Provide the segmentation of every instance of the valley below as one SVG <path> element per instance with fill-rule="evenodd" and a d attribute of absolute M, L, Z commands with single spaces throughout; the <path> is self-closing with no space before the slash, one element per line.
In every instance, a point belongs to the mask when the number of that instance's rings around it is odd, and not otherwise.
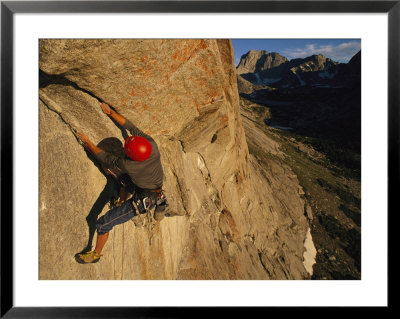
<path fill-rule="evenodd" d="M 313 266 L 312 280 L 361 280 L 361 182 L 359 177 L 360 171 L 355 167 L 350 168 L 333 156 L 334 151 L 324 152 L 317 146 L 329 142 L 329 135 L 318 134 L 318 125 L 311 126 L 313 130 L 309 129 L 310 125 L 299 126 L 299 121 L 289 121 L 293 114 L 287 111 L 288 106 L 280 106 L 278 111 L 276 105 L 260 104 L 245 98 L 241 96 L 240 101 L 241 113 L 250 155 L 262 167 L 268 167 L 270 162 L 279 162 L 283 165 L 288 166 L 296 176 L 303 191 L 302 196 L 305 202 L 304 213 L 309 222 L 311 235 L 316 251 L 316 262 Z M 347 153 L 354 157 L 354 153 L 345 148 L 341 149 L 336 143 L 330 142 L 337 155 Z M 273 114 L 281 116 L 272 118 Z M 267 144 L 274 144 L 274 148 Z M 308 118 L 302 123 L 307 123 Z"/>

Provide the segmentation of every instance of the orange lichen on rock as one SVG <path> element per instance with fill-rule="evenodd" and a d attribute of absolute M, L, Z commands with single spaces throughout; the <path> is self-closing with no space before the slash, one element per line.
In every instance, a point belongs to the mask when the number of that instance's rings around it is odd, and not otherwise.
<path fill-rule="evenodd" d="M 178 56 L 179 52 L 177 50 L 171 57 L 175 60 L 179 59 L 178 58 Z"/>
<path fill-rule="evenodd" d="M 194 79 L 195 84 L 196 83 L 195 87 L 199 88 L 205 86 L 207 82 L 206 79 L 202 78 L 198 78 Z"/>
<path fill-rule="evenodd" d="M 224 114 L 222 118 L 221 116 L 221 122 L 222 124 L 226 124 L 227 123 L 229 119 L 227 114 Z"/>
<path fill-rule="evenodd" d="M 122 105 L 122 106 L 127 107 L 127 102 L 128 104 L 129 98 L 127 97 L 125 97 L 121 99 L 120 102 Z"/>
<path fill-rule="evenodd" d="M 199 50 L 198 49 L 197 41 L 189 41 L 191 42 L 186 42 L 182 44 L 181 43 L 183 42 L 178 42 L 176 51 L 171 55 L 172 59 L 179 63 L 179 65 L 188 61 L 195 51 Z"/>
<path fill-rule="evenodd" d="M 217 89 L 215 88 L 210 88 L 208 92 L 207 93 L 209 96 L 209 100 L 212 101 L 214 100 L 220 95 Z"/>
<path fill-rule="evenodd" d="M 207 61 L 206 61 L 202 59 L 198 59 L 195 63 L 195 66 L 199 68 L 200 69 L 205 70 L 203 71 L 208 72 L 209 69 L 207 65 L 208 64 Z"/>

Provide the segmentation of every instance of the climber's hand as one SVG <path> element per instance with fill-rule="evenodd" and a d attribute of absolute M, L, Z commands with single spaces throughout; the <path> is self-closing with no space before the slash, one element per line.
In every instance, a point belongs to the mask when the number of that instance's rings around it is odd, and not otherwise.
<path fill-rule="evenodd" d="M 78 131 L 77 130 L 76 134 L 81 140 L 82 142 L 86 143 L 90 142 L 90 140 L 86 134 L 82 132 Z"/>
<path fill-rule="evenodd" d="M 101 107 L 103 112 L 108 115 L 111 115 L 112 110 L 111 109 L 108 104 L 101 102 L 100 104 L 100 108 Z"/>
<path fill-rule="evenodd" d="M 90 141 L 90 140 L 87 135 L 82 132 L 79 131 L 75 133 L 83 143 L 86 150 L 91 152 L 93 155 L 97 156 L 102 150 Z"/>
<path fill-rule="evenodd" d="M 103 112 L 108 115 L 117 123 L 121 126 L 122 126 L 125 124 L 126 120 L 123 116 L 117 113 L 117 112 L 110 108 L 111 107 L 107 104 L 102 102 L 100 102 L 100 107 L 101 107 Z"/>

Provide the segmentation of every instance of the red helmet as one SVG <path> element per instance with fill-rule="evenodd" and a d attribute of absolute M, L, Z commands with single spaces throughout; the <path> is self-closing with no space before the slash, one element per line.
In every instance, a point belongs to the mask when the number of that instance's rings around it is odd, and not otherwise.
<path fill-rule="evenodd" d="M 152 151 L 152 147 L 149 141 L 146 139 L 142 137 L 138 136 L 131 136 L 125 139 L 124 148 L 126 153 L 132 160 L 141 162 L 142 161 L 146 160 L 150 155 Z"/>

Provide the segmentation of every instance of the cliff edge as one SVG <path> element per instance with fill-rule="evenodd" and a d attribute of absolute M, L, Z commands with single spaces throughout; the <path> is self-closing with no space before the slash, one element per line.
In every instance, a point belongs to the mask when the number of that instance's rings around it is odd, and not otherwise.
<path fill-rule="evenodd" d="M 39 169 L 39 242 L 39 279 L 306 279 L 310 276 L 304 265 L 304 242 L 308 228 L 301 188 L 293 172 L 274 158 L 284 156 L 273 141 L 255 132 L 250 138 L 272 156 L 265 166 L 249 153 L 240 112 L 232 45 L 229 40 L 40 40 L 40 78 L 39 101 L 40 116 Z M 111 190 L 112 181 L 103 175 L 96 162 L 77 141 L 70 128 L 82 130 L 96 143 L 107 137 L 114 136 L 123 139 L 121 130 L 100 110 L 99 101 L 104 101 L 156 140 L 159 146 L 165 175 L 164 188 L 171 209 L 176 215 L 157 222 L 149 216 L 115 227 L 111 232 L 99 263 L 86 265 L 78 264 L 73 256 L 95 241 L 88 224 L 91 218 L 104 214 L 108 210 L 107 195 Z"/>

